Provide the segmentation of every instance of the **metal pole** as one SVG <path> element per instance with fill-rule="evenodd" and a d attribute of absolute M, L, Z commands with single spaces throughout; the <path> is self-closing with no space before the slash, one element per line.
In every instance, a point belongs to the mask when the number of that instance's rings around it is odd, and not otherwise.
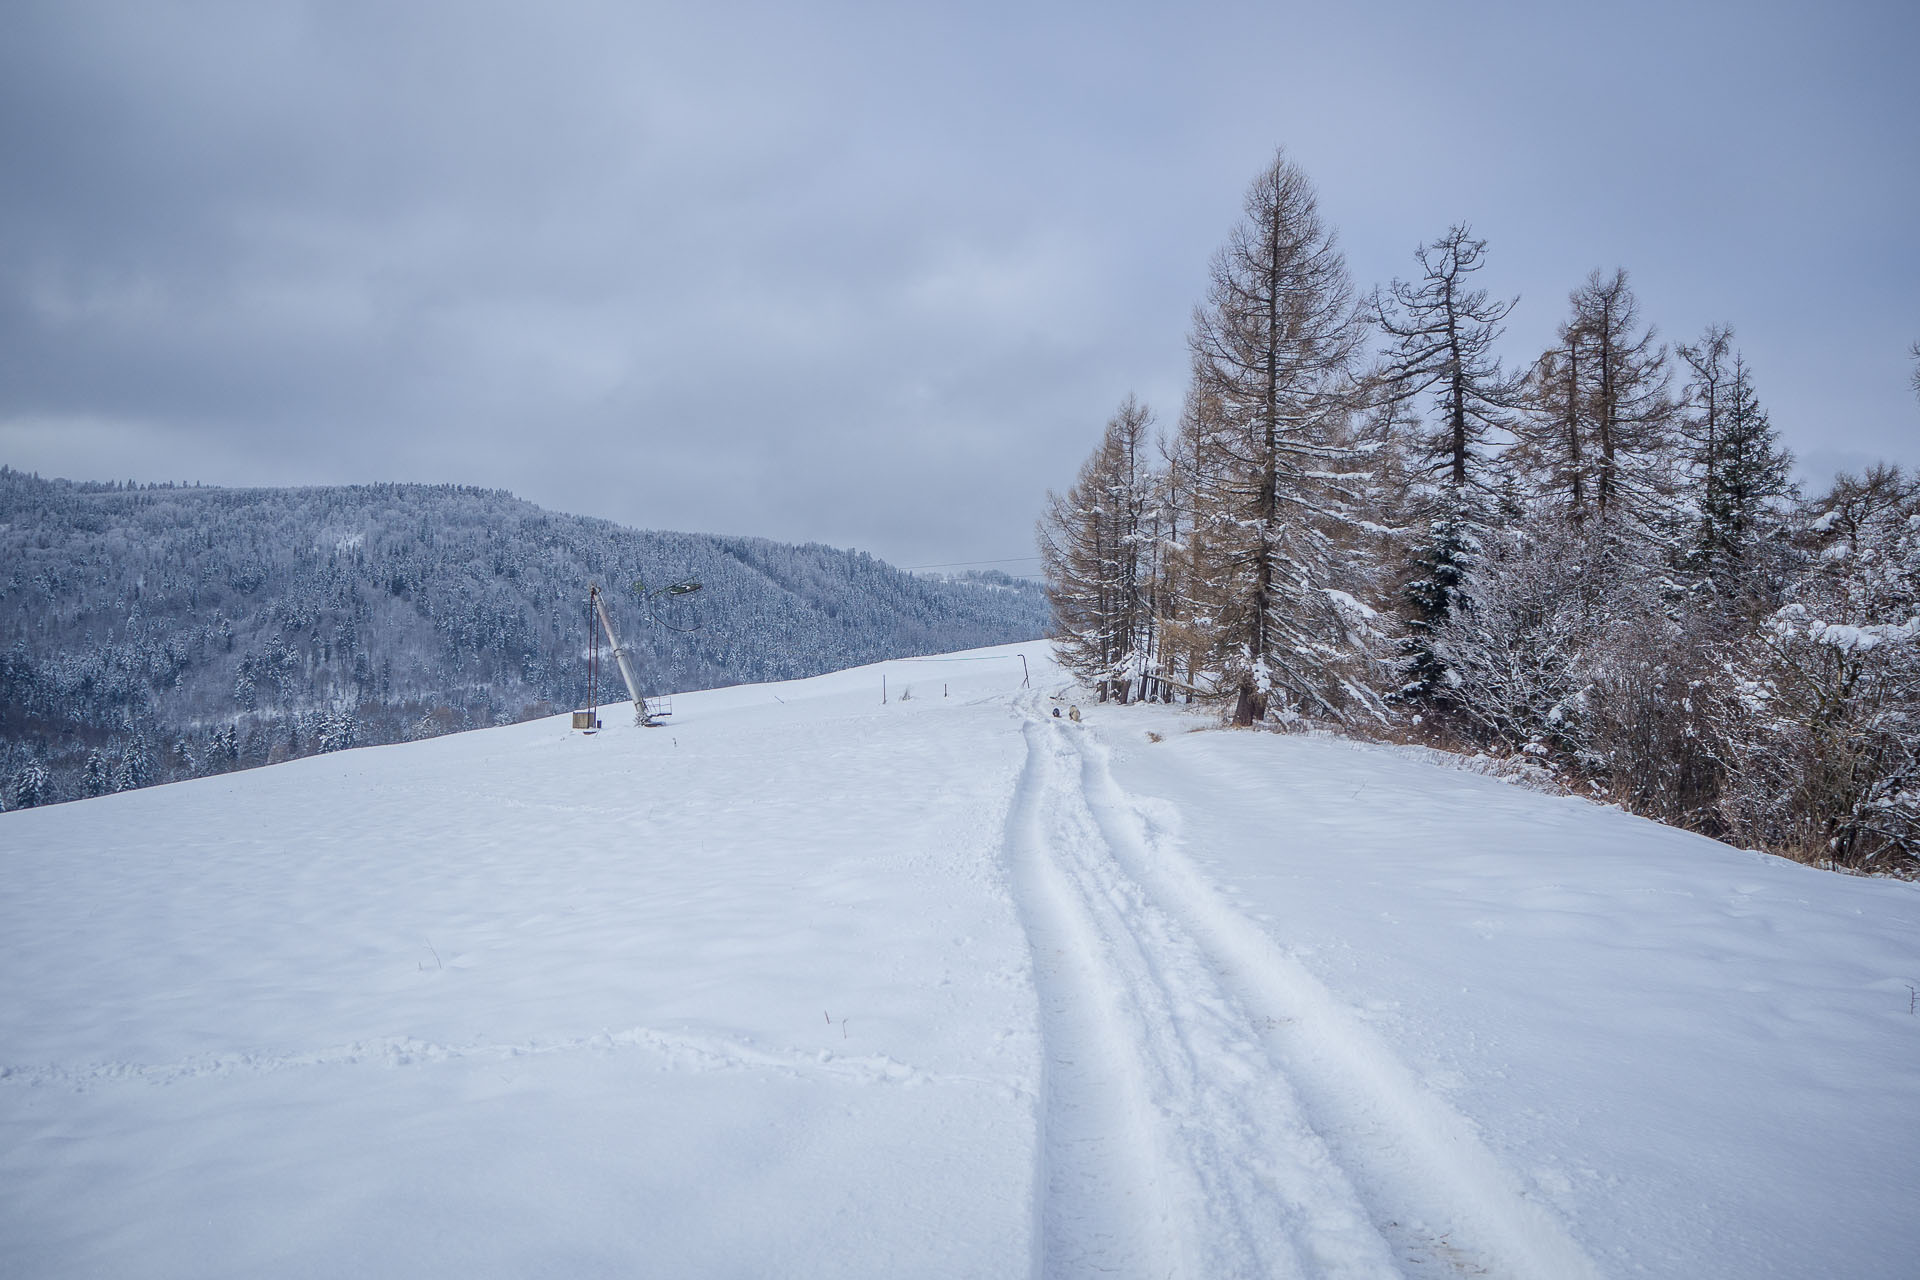
<path fill-rule="evenodd" d="M 624 649 L 619 643 L 596 583 L 590 587 L 590 599 L 598 613 L 600 621 L 606 633 L 614 656 L 635 708 L 636 723 L 644 725 L 650 721 L 645 701 L 639 690 Z"/>

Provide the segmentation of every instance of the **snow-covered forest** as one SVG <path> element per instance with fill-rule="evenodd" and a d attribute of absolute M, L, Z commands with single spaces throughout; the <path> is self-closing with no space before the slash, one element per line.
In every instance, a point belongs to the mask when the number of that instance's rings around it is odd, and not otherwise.
<path fill-rule="evenodd" d="M 1282 153 L 1248 190 L 1243 217 L 1214 258 L 1191 331 L 1192 380 L 1179 416 L 1165 428 L 1132 396 L 1121 404 L 1071 489 L 1052 496 L 1038 533 L 1066 662 L 1105 699 L 1218 699 L 1238 724 L 1314 721 L 1508 757 L 1659 820 L 1821 864 L 1911 874 L 1920 866 L 1920 479 L 1884 465 L 1802 494 L 1763 403 L 1763 381 L 1724 324 L 1670 345 L 1641 312 L 1626 270 L 1597 270 L 1572 290 L 1550 349 L 1516 354 L 1502 350 L 1503 323 L 1518 302 L 1483 283 L 1490 247 L 1458 224 L 1417 250 L 1408 278 L 1363 293 L 1353 282 L 1307 177 Z"/>
<path fill-rule="evenodd" d="M 239 489 L 52 481 L 0 467 L 0 806 L 18 809 L 353 746 L 386 743 L 549 714 L 584 698 L 587 583 L 600 582 L 647 694 L 800 676 L 879 659 L 1039 637 L 1047 625 L 1048 607 L 1037 586 L 993 573 L 950 579 L 912 576 L 862 553 L 752 538 L 631 530 L 603 521 L 548 512 L 500 491 L 405 485 L 285 489 Z M 699 593 L 643 604 L 633 588 L 692 578 L 703 584 Z"/>

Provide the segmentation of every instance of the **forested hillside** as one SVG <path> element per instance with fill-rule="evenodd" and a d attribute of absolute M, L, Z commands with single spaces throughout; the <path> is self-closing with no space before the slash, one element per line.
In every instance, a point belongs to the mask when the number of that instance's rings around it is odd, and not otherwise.
<path fill-rule="evenodd" d="M 1048 608 L 1037 587 L 995 574 L 950 580 L 913 577 L 863 553 L 756 539 L 626 529 L 609 522 L 548 512 L 501 491 L 404 485 L 290 489 L 237 489 L 50 481 L 0 467 L 0 803 L 17 808 L 239 768 L 341 747 L 389 742 L 552 713 L 584 697 L 587 583 L 600 582 L 648 694 L 813 674 L 861 662 L 1039 637 L 1047 626 Z M 688 578 L 704 584 L 700 593 L 646 607 L 632 588 Z"/>

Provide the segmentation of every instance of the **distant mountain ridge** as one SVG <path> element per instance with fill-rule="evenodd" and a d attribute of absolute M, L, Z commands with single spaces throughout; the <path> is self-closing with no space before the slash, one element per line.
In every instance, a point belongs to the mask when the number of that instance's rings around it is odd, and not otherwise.
<path fill-rule="evenodd" d="M 11 809 L 350 747 L 550 714 L 584 698 L 585 587 L 599 581 L 648 694 L 804 676 L 863 662 L 1039 638 L 1051 617 L 1040 587 L 999 573 L 917 578 L 861 552 L 751 538 L 629 529 L 603 520 L 550 512 L 500 490 L 416 485 L 241 489 L 49 481 L 0 466 L 0 802 Z M 699 594 L 647 609 L 630 587 L 692 577 L 704 585 Z M 606 700 L 624 696 L 615 672 Z"/>

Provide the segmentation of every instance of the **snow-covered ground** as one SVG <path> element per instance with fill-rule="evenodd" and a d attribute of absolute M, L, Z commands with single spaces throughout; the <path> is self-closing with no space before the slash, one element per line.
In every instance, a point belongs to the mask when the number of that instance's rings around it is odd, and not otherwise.
<path fill-rule="evenodd" d="M 677 697 L 672 728 L 632 730 L 616 706 L 592 738 L 545 721 L 0 816 L 0 1272 L 8 1276 L 1097 1276 L 1908 1277 L 1920 1273 L 1920 891 L 1747 854 L 1605 809 L 1327 738 L 1197 731 L 1212 721 L 1168 709 L 1088 708 L 1083 724 L 1050 716 L 1067 681 L 1034 645 Z"/>

